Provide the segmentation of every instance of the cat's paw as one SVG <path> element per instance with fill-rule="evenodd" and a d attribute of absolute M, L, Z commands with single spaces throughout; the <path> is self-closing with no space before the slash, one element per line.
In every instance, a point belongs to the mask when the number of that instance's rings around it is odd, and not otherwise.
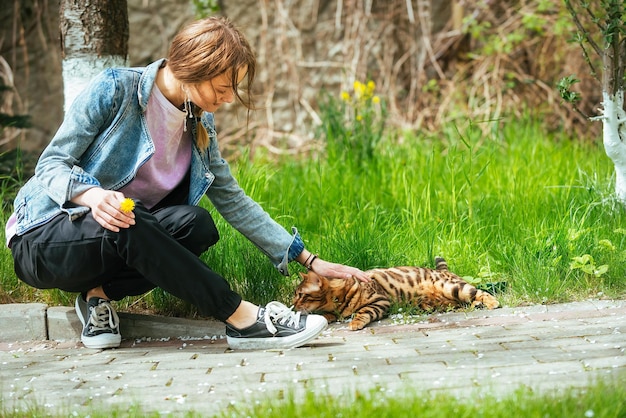
<path fill-rule="evenodd" d="M 330 323 L 334 322 L 339 320 L 337 316 L 331 313 L 324 313 L 323 315 L 326 320 Z"/>
<path fill-rule="evenodd" d="M 486 292 L 479 290 L 476 295 L 474 302 L 472 303 L 472 307 L 484 308 L 491 309 L 495 309 L 500 307 L 498 300 L 490 294 Z"/>
<path fill-rule="evenodd" d="M 355 320 L 357 319 L 353 320 L 348 325 L 350 330 L 354 331 L 363 329 L 367 324 L 366 322 L 359 320 Z"/>

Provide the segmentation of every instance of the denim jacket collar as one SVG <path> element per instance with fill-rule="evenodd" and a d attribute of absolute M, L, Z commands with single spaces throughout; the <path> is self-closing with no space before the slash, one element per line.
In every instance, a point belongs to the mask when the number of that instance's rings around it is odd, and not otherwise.
<path fill-rule="evenodd" d="M 161 59 L 148 65 L 143 72 L 139 79 L 138 92 L 137 90 L 139 104 L 143 112 L 145 112 L 147 107 L 148 101 L 155 82 L 158 71 L 165 65 L 167 59 Z"/>

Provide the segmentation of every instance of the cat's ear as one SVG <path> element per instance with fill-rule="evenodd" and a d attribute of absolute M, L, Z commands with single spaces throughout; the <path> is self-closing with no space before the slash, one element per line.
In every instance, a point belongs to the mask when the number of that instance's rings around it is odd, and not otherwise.
<path fill-rule="evenodd" d="M 303 283 L 306 279 L 306 275 L 307 274 L 300 272 L 298 273 L 299 277 L 295 276 L 297 277 L 292 276 L 293 278 L 293 283 L 297 286 Z"/>
<path fill-rule="evenodd" d="M 300 283 L 304 283 L 308 281 L 309 277 L 309 273 L 305 272 L 300 272 L 298 273 L 299 275 L 301 280 Z"/>
<path fill-rule="evenodd" d="M 316 273 L 311 271 L 311 272 L 308 273 L 307 278 L 309 282 L 317 286 L 321 287 L 322 283 L 322 276 L 321 276 Z"/>

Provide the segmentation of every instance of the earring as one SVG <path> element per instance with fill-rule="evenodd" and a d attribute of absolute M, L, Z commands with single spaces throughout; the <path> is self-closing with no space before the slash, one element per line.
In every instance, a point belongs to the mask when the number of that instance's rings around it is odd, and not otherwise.
<path fill-rule="evenodd" d="M 181 85 L 181 88 L 185 96 L 184 102 L 183 104 L 185 113 L 187 118 L 193 118 L 192 105 L 191 101 L 189 97 L 189 93 L 184 85 Z M 183 128 L 184 132 L 188 131 L 187 130 L 187 120 L 185 120 Z"/>

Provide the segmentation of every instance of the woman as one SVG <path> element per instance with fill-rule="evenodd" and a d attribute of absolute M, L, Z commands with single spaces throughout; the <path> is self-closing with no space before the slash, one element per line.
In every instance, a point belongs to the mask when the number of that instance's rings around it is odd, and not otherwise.
<path fill-rule="evenodd" d="M 41 155 L 32 178 L 20 190 L 15 201 L 15 211 L 6 225 L 7 241 L 13 253 L 16 275 L 30 286 L 81 293 L 76 300 L 76 311 L 84 326 L 81 339 L 85 347 L 108 348 L 120 346 L 119 321 L 110 301 L 144 293 L 156 286 L 196 306 L 201 314 L 225 321 L 228 344 L 233 349 L 295 348 L 317 337 L 328 323 L 322 316 L 297 313 L 275 301 L 261 308 L 241 298 L 226 281 L 202 262 L 199 256 L 219 239 L 211 214 L 196 205 L 205 193 L 222 216 L 266 254 L 281 273 L 288 276 L 287 264 L 294 260 L 322 275 L 367 280 L 362 270 L 322 260 L 305 249 L 295 227 L 290 235 L 240 188 L 220 154 L 215 133 L 213 114 L 221 105 L 236 99 L 250 109 L 252 104 L 238 93 L 238 85 L 245 79 L 247 98 L 255 75 L 256 60 L 250 46 L 241 33 L 226 19 L 213 17 L 189 24 L 173 39 L 167 60 L 160 60 L 142 68 L 112 68 L 98 75 L 71 105 L 59 130 Z M 127 197 L 136 202 L 132 211 L 119 206 Z"/>

